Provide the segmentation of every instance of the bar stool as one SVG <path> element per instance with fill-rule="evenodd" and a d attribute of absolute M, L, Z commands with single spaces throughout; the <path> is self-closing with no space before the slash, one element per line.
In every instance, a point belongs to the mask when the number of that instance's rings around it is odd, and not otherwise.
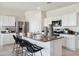
<path fill-rule="evenodd" d="M 14 35 L 13 36 L 13 37 L 15 41 L 13 47 L 13 52 L 12 50 L 13 53 L 16 52 L 16 56 L 18 54 L 20 46 L 19 39 L 19 38 Z"/>
<path fill-rule="evenodd" d="M 31 53 L 30 56 L 35 56 L 35 53 L 40 51 L 41 55 L 42 57 L 42 54 L 41 49 L 42 51 L 43 47 L 38 46 L 35 44 L 33 44 L 28 41 L 21 39 L 20 40 L 20 46 L 22 47 L 22 51 L 23 51 L 23 47 L 26 47 L 26 54 L 24 55 L 28 55 L 28 53 Z"/>

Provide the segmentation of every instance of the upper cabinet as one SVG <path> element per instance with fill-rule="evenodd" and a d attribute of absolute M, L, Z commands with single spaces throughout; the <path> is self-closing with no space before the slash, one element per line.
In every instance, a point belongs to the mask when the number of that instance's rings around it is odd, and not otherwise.
<path fill-rule="evenodd" d="M 61 20 L 61 27 L 64 26 L 62 27 L 69 26 L 79 26 L 79 14 L 77 13 L 70 13 L 66 14 L 57 16 L 54 16 L 46 18 L 44 24 L 47 26 L 53 22 L 51 21 L 56 21 Z"/>
<path fill-rule="evenodd" d="M 44 26 L 47 26 L 48 28 L 49 24 L 52 24 L 52 21 L 57 21 L 62 20 L 62 16 L 51 16 L 53 17 L 48 17 L 44 19 Z"/>
<path fill-rule="evenodd" d="M 62 20 L 62 16 L 53 16 L 52 19 L 52 21 Z"/>
<path fill-rule="evenodd" d="M 11 16 L 0 16 L 0 26 L 15 26 L 15 17 Z"/>
<path fill-rule="evenodd" d="M 64 15 L 62 17 L 62 26 L 77 26 L 77 19 L 78 21 L 77 15 L 78 17 L 77 13 L 72 13 Z"/>

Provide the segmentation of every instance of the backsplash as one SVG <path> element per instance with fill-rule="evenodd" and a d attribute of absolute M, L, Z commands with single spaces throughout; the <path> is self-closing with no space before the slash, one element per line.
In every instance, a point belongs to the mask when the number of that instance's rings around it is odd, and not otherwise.
<path fill-rule="evenodd" d="M 79 32 L 79 27 L 77 26 L 72 26 L 70 27 L 58 27 L 55 29 L 62 29 L 67 28 L 76 32 Z"/>
<path fill-rule="evenodd" d="M 63 28 L 67 28 L 74 31 L 79 32 L 79 27 L 75 26 L 77 27 L 71 26 L 73 27 L 61 27 Z"/>
<path fill-rule="evenodd" d="M 0 31 L 5 31 L 7 27 L 8 28 L 9 28 L 10 31 L 16 31 L 16 30 L 15 26 L 2 26 L 4 27 L 0 27 Z"/>

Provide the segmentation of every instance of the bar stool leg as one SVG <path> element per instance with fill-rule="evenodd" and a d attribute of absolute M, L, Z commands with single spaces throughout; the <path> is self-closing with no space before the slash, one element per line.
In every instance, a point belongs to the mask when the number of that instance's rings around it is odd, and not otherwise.
<path fill-rule="evenodd" d="M 42 51 L 40 51 L 41 55 L 42 57 Z"/>
<path fill-rule="evenodd" d="M 22 46 L 22 51 L 21 56 L 23 56 L 23 48 Z"/>
<path fill-rule="evenodd" d="M 35 56 L 35 53 L 33 53 L 33 56 Z"/>

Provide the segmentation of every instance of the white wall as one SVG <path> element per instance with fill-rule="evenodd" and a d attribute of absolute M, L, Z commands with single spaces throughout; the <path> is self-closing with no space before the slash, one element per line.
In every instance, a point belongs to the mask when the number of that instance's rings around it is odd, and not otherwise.
<path fill-rule="evenodd" d="M 55 10 L 50 10 L 50 11 L 47 11 L 47 17 L 60 16 L 60 15 L 64 15 L 64 14 L 73 13 L 73 12 L 79 12 L 79 4 L 75 4 L 75 5 L 67 6 L 67 7 L 60 8 Z M 79 32 L 79 26 L 78 27 L 66 27 L 66 28 L 69 28 L 75 31 L 78 31 Z M 64 27 L 65 28 L 65 27 Z"/>
<path fill-rule="evenodd" d="M 29 23 L 29 31 L 32 32 L 40 32 L 42 29 L 41 30 L 42 26 L 41 28 L 42 22 L 42 20 L 41 11 L 26 11 L 25 16 L 26 14 L 26 21 L 30 22 Z"/>

